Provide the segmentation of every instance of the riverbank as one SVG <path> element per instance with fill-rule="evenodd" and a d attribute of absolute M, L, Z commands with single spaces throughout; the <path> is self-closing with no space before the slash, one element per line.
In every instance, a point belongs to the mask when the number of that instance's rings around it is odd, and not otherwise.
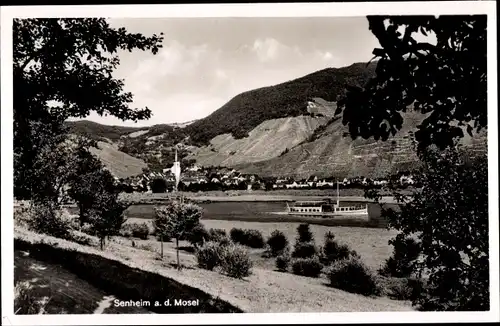
<path fill-rule="evenodd" d="M 309 193 L 299 192 L 295 194 L 281 194 L 273 192 L 268 192 L 258 193 L 251 191 L 249 192 L 233 193 L 229 193 L 222 194 L 218 192 L 213 193 L 209 192 L 203 194 L 186 192 L 170 193 L 139 193 L 129 194 L 123 193 L 119 195 L 121 199 L 134 204 L 155 204 L 163 202 L 171 198 L 182 196 L 198 203 L 223 202 L 286 202 L 299 201 L 314 200 L 337 199 L 336 195 L 329 192 L 322 193 L 314 192 Z M 339 200 L 343 202 L 375 202 L 372 200 L 368 199 L 361 195 L 351 195 L 340 192 Z M 395 204 L 396 200 L 390 196 L 382 197 L 381 202 Z"/>

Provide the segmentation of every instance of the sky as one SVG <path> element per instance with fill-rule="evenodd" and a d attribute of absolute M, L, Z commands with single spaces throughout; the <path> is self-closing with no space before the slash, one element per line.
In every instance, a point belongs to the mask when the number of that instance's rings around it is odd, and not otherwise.
<path fill-rule="evenodd" d="M 164 32 L 163 48 L 154 56 L 150 51 L 119 52 L 120 64 L 114 74 L 115 78 L 124 79 L 125 89 L 134 95 L 133 107 L 147 107 L 153 112 L 150 119 L 136 123 L 92 114 L 86 119 L 105 124 L 133 126 L 145 126 L 163 123 L 184 122 L 202 118 L 215 111 L 239 93 L 261 87 L 273 85 L 295 79 L 325 68 L 347 66 L 356 62 L 367 62 L 373 57 L 372 50 L 380 45 L 368 28 L 368 22 L 365 17 L 302 17 L 264 18 L 260 17 L 238 18 L 223 17 L 219 18 L 132 18 L 108 20 L 112 28 L 125 27 L 128 32 L 141 33 L 147 36 Z"/>

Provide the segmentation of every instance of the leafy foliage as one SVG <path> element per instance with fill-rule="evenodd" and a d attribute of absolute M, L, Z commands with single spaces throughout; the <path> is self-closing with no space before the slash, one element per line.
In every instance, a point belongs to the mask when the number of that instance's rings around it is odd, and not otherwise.
<path fill-rule="evenodd" d="M 313 236 L 311 230 L 310 232 L 310 228 L 309 224 L 305 223 L 302 224 L 301 224 L 297 227 L 297 231 L 298 235 L 297 242 L 309 242 L 313 241 Z"/>
<path fill-rule="evenodd" d="M 309 258 L 314 256 L 318 254 L 318 250 L 314 242 L 297 242 L 292 253 L 292 257 L 297 258 Z"/>
<path fill-rule="evenodd" d="M 167 190 L 167 183 L 165 179 L 161 178 L 156 178 L 152 180 L 150 184 L 151 190 L 154 193 L 165 193 Z"/>
<path fill-rule="evenodd" d="M 117 192 L 114 184 L 114 180 L 109 171 L 105 170 L 101 162 L 92 155 L 87 149 L 89 144 L 84 140 L 80 139 L 77 144 L 74 150 L 74 154 L 72 162 L 71 171 L 68 177 L 68 194 L 76 203 L 79 209 L 79 216 L 81 225 L 88 221 L 90 212 L 96 205 L 100 197 L 106 194 L 111 194 Z"/>
<path fill-rule="evenodd" d="M 216 267 L 221 265 L 221 247 L 219 243 L 210 241 L 203 244 L 196 252 L 196 256 L 199 267 L 208 270 L 212 270 Z"/>
<path fill-rule="evenodd" d="M 202 223 L 200 223 L 194 227 L 189 233 L 187 237 L 187 239 L 191 244 L 193 247 L 197 248 L 201 247 L 204 243 L 209 241 L 210 240 L 210 236 L 208 232 Z"/>
<path fill-rule="evenodd" d="M 348 87 L 347 96 L 339 101 L 337 114 L 343 110 L 343 124 L 349 126 L 349 132 L 353 138 L 362 137 L 366 139 L 372 136 L 376 139 L 386 139 L 401 129 L 403 120 L 401 113 L 409 108 L 427 115 L 414 134 L 421 150 L 432 143 L 442 149 L 453 146 L 456 139 L 463 137 L 463 127 L 471 136 L 473 131 L 478 132 L 487 126 L 486 45 L 486 15 L 444 15 L 440 16 L 368 16 L 370 31 L 377 37 L 381 47 L 373 50 L 374 56 L 379 59 L 376 70 L 376 77 L 370 80 L 364 88 Z M 437 42 L 418 41 L 414 38 L 417 32 L 426 35 L 434 35 Z"/>
<path fill-rule="evenodd" d="M 403 239 L 401 238 L 390 239 L 389 244 L 394 245 L 393 255 L 387 259 L 384 265 L 379 272 L 380 274 L 385 276 L 402 277 L 409 277 L 413 273 L 414 269 L 413 265 L 419 256 L 420 254 L 420 248 L 418 243 L 414 239 L 410 238 Z"/>
<path fill-rule="evenodd" d="M 325 236 L 325 241 L 323 246 L 321 249 L 321 260 L 324 265 L 329 265 L 337 261 L 349 258 L 351 255 L 352 251 L 347 244 L 340 244 L 332 238 Z"/>
<path fill-rule="evenodd" d="M 35 203 L 27 208 L 21 215 L 21 220 L 29 229 L 39 233 L 47 234 L 56 237 L 64 239 L 70 239 L 71 235 L 70 233 L 71 225 L 70 219 L 65 212 L 59 210 L 48 202 L 49 203 Z"/>
<path fill-rule="evenodd" d="M 106 237 L 119 234 L 119 231 L 125 221 L 124 215 L 124 211 L 128 208 L 128 204 L 118 201 L 116 193 L 103 193 L 95 202 L 93 207 L 90 209 L 88 221 L 100 240 L 101 251 L 104 247 Z"/>
<path fill-rule="evenodd" d="M 199 225 L 202 214 L 202 208 L 197 205 L 189 203 L 185 204 L 177 201 L 169 201 L 166 205 L 155 208 L 155 217 L 153 223 L 156 234 L 160 237 L 164 235 L 169 236 L 176 239 L 177 265 L 180 269 L 179 246 L 179 241 L 185 237 L 187 237 L 192 230 Z"/>
<path fill-rule="evenodd" d="M 272 256 L 277 256 L 281 254 L 287 247 L 288 249 L 289 242 L 284 233 L 278 230 L 274 230 L 271 234 L 267 241 L 267 245 L 269 246 Z"/>
<path fill-rule="evenodd" d="M 239 244 L 253 248 L 264 248 L 264 239 L 261 232 L 257 230 L 251 229 L 243 229 L 233 228 L 230 232 L 230 236 L 232 241 Z"/>
<path fill-rule="evenodd" d="M 376 295 L 380 293 L 380 289 L 376 281 L 374 274 L 363 263 L 360 259 L 352 257 L 335 262 L 332 266 L 331 266 L 327 273 L 329 279 L 332 286 L 336 288 L 355 293 L 366 295 Z"/>
<path fill-rule="evenodd" d="M 120 234 L 125 235 L 129 235 L 129 237 L 133 237 L 145 240 L 148 239 L 149 233 L 149 228 L 146 222 L 142 223 L 128 223 L 123 225 L 121 231 L 120 229 Z"/>
<path fill-rule="evenodd" d="M 243 229 L 239 228 L 232 228 L 230 231 L 230 237 L 233 242 L 237 243 L 241 243 L 242 239 L 244 238 L 245 232 Z"/>
<path fill-rule="evenodd" d="M 210 228 L 208 232 L 209 232 L 209 236 L 211 241 L 220 242 L 224 240 L 228 239 L 227 232 L 223 229 L 214 228 Z"/>
<path fill-rule="evenodd" d="M 229 276 L 236 278 L 242 278 L 251 275 L 251 271 L 253 264 L 251 260 L 247 249 L 242 246 L 235 244 L 230 244 L 222 247 L 221 266 L 223 272 Z"/>
<path fill-rule="evenodd" d="M 306 258 L 297 258 L 292 261 L 292 270 L 294 274 L 299 275 L 311 277 L 318 277 L 323 269 L 323 266 L 317 256 Z"/>
<path fill-rule="evenodd" d="M 424 290 L 424 284 L 422 280 L 417 278 L 400 278 L 395 282 L 391 283 L 388 288 L 389 293 L 388 294 L 392 299 L 399 300 L 414 300 L 420 296 L 421 296 Z"/>
<path fill-rule="evenodd" d="M 423 256 L 412 264 L 415 275 L 429 275 L 425 293 L 412 302 L 422 310 L 489 310 L 489 252 L 488 211 L 488 166 L 486 158 L 481 156 L 471 159 L 454 149 L 442 151 L 428 149 L 422 154 L 424 166 L 418 171 L 423 186 L 421 190 L 413 193 L 411 197 L 394 191 L 394 196 L 402 205 L 400 213 L 386 208 L 383 212 L 389 220 L 389 226 L 400 232 L 393 243 L 402 243 L 407 237 L 414 236 Z"/>
<path fill-rule="evenodd" d="M 66 129 L 62 123 L 69 117 L 86 117 L 92 112 L 102 115 L 111 115 L 124 120 L 129 119 L 134 121 L 150 117 L 150 111 L 146 109 L 130 109 L 129 104 L 133 102 L 132 94 L 123 92 L 123 81 L 112 78 L 112 73 L 119 63 L 117 50 L 150 50 L 154 55 L 161 46 L 162 37 L 154 35 L 149 38 L 139 34 L 129 34 L 124 28 L 116 29 L 111 28 L 105 19 L 88 18 L 90 19 L 15 19 L 13 25 L 14 145 L 15 194 L 16 198 L 29 199 L 44 197 L 52 201 L 54 197 L 53 191 L 47 192 L 47 189 L 58 189 L 58 181 L 65 176 L 56 173 L 61 159 L 49 160 L 50 153 L 64 142 Z M 56 159 L 58 154 L 52 154 Z"/>
<path fill-rule="evenodd" d="M 286 272 L 287 271 L 291 261 L 291 256 L 289 250 L 286 249 L 282 251 L 281 254 L 276 257 L 276 267 L 279 271 L 284 272 Z"/>

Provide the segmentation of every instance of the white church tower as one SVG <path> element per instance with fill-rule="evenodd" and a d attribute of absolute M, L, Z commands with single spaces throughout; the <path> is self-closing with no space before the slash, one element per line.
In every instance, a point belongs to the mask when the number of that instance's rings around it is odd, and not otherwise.
<path fill-rule="evenodd" d="M 173 165 L 171 169 L 171 172 L 174 174 L 175 178 L 175 189 L 177 192 L 178 185 L 180 181 L 180 177 L 181 171 L 180 163 L 178 160 L 177 149 L 176 147 L 175 156 L 175 160 Z"/>

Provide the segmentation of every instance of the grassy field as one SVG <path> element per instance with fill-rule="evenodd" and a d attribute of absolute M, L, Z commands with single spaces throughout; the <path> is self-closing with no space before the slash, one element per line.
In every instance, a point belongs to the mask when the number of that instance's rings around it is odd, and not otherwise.
<path fill-rule="evenodd" d="M 348 244 L 352 249 L 356 250 L 366 264 L 370 267 L 377 270 L 392 253 L 392 247 L 388 243 L 389 239 L 393 238 L 397 233 L 394 231 L 378 228 L 344 227 L 333 227 L 311 224 L 310 228 L 312 232 L 317 246 L 322 245 L 324 240 L 324 234 L 330 230 L 339 242 Z M 271 223 L 235 221 L 213 220 L 202 220 L 203 225 L 207 228 L 220 228 L 226 230 L 228 235 L 232 228 L 253 229 L 259 230 L 267 240 L 273 230 L 280 230 L 285 234 L 291 245 L 293 245 L 297 236 L 297 228 L 300 223 L 287 222 Z M 270 270 L 274 270 L 274 261 L 266 260 L 262 261 L 261 256 L 262 250 L 253 250 L 253 255 L 256 259 L 257 263 Z M 152 233 L 153 229 L 152 222 L 153 221 L 135 218 L 129 218 L 126 223 L 142 223 L 146 222 L 149 226 Z M 138 240 L 133 240 L 139 243 L 153 247 L 158 246 L 157 241 L 152 238 L 145 242 Z M 187 246 L 188 242 L 181 245 Z"/>

